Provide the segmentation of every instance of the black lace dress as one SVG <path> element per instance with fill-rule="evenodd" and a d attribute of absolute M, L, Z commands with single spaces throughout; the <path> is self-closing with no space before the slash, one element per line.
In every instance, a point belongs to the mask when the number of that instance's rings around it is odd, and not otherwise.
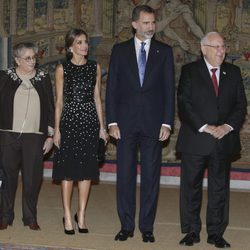
<path fill-rule="evenodd" d="M 94 90 L 96 82 L 97 66 L 96 62 L 88 60 L 86 64 L 78 66 L 69 61 L 63 64 L 64 72 L 64 105 L 61 117 L 60 127 L 61 137 L 61 142 L 60 149 L 55 149 L 54 160 L 53 174 L 52 176 L 54 180 L 73 180 L 77 181 L 87 179 L 98 179 L 99 175 L 99 167 L 97 159 L 97 152 L 99 136 L 99 123 L 94 100 Z"/>

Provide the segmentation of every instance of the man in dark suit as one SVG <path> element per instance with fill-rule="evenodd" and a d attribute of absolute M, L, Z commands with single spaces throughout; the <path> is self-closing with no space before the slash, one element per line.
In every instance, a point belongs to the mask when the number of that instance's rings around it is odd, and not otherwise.
<path fill-rule="evenodd" d="M 161 161 L 162 142 L 168 139 L 174 119 L 174 94 L 175 90 L 174 77 L 174 68 L 172 50 L 169 46 L 153 39 L 155 31 L 155 14 L 153 9 L 146 5 L 135 6 L 132 15 L 132 25 L 135 32 L 134 38 L 122 43 L 114 45 L 112 50 L 106 94 L 106 105 L 107 121 L 109 128 L 109 134 L 117 140 L 117 203 L 118 213 L 121 223 L 121 231 L 116 235 L 115 240 L 127 240 L 128 237 L 132 237 L 135 228 L 136 194 L 137 160 L 138 147 L 140 151 L 141 173 L 140 200 L 139 227 L 144 242 L 154 242 L 153 228 L 156 212 L 159 188 Z"/>
<path fill-rule="evenodd" d="M 201 41 L 201 47 L 203 58 L 195 62 L 183 66 L 178 89 L 178 108 L 181 121 L 181 126 L 177 142 L 177 151 L 181 152 L 182 167 L 181 172 L 180 209 L 181 225 L 182 233 L 187 233 L 185 237 L 180 241 L 181 245 L 192 245 L 201 241 L 199 235 L 201 228 L 200 212 L 202 199 L 202 184 L 204 171 L 207 166 L 208 172 L 208 200 L 206 221 L 208 237 L 207 242 L 214 245 L 218 248 L 226 248 L 231 246 L 222 236 L 228 224 L 229 210 L 229 191 L 231 156 L 240 152 L 240 144 L 239 131 L 246 115 L 246 110 L 247 102 L 241 76 L 240 70 L 237 66 L 224 62 L 226 48 L 222 36 L 216 32 L 209 32 Z"/>

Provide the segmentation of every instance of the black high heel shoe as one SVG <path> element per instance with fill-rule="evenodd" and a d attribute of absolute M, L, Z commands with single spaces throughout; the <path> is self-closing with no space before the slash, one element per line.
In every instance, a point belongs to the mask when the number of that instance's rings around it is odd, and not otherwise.
<path fill-rule="evenodd" d="M 78 219 L 77 212 L 74 216 L 74 217 L 78 230 L 79 233 L 89 233 L 88 229 L 86 228 L 80 228 L 78 224 Z"/>
<path fill-rule="evenodd" d="M 64 229 L 64 233 L 68 235 L 74 235 L 75 234 L 75 230 L 73 229 L 69 230 L 65 229 L 65 219 L 63 216 L 63 223 Z"/>

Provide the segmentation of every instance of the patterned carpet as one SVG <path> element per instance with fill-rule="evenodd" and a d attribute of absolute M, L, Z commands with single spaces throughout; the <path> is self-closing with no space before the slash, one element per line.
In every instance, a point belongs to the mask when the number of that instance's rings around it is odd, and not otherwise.
<path fill-rule="evenodd" d="M 57 247 L 53 247 L 35 246 L 22 245 L 10 244 L 1 244 L 0 242 L 0 250 L 79 250 L 79 248 L 70 248 L 66 247 L 68 248 L 60 247 L 62 248 Z M 84 250 L 82 247 L 81 250 Z M 87 250 L 86 248 L 85 250 Z"/>

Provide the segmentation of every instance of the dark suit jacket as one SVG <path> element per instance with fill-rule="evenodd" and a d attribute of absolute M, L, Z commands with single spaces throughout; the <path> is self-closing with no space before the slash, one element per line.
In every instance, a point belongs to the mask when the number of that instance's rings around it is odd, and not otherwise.
<path fill-rule="evenodd" d="M 172 49 L 167 45 L 152 39 L 149 51 L 146 67 L 143 86 L 141 88 L 139 77 L 136 54 L 134 40 L 134 38 L 125 42 L 114 45 L 111 56 L 106 94 L 106 102 L 107 124 L 117 122 L 121 132 L 121 136 L 126 136 L 140 123 L 147 135 L 158 138 L 161 125 L 166 124 L 173 125 L 174 113 L 174 95 L 175 91 L 173 58 Z"/>
<path fill-rule="evenodd" d="M 244 88 L 242 81 L 240 70 L 237 66 L 224 62 L 221 66 L 220 70 L 219 91 L 219 96 L 216 97 L 213 87 L 212 81 L 205 62 L 202 58 L 201 60 L 183 66 L 180 79 L 177 96 L 178 96 L 178 108 L 181 121 L 181 126 L 177 142 L 177 151 L 197 154 L 200 155 L 206 155 L 210 153 L 214 147 L 215 143 L 219 143 L 220 147 L 224 153 L 229 154 L 238 153 L 241 147 L 240 146 L 239 131 L 247 112 L 246 110 L 247 104 Z M 221 139 L 219 140 L 206 133 L 201 133 L 197 131 L 205 124 L 214 125 L 221 125 L 225 123 L 233 127 L 233 130 Z"/>

